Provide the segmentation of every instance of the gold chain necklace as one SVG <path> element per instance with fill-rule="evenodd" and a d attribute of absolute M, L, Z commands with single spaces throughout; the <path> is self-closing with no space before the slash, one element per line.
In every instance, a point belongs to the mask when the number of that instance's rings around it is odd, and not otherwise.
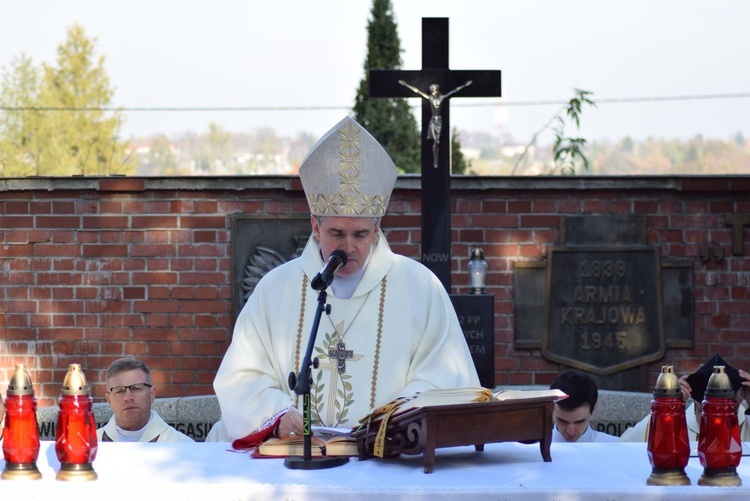
<path fill-rule="evenodd" d="M 341 342 L 348 332 L 353 324 L 356 320 L 361 312 L 365 304 L 369 298 L 372 291 L 372 288 L 367 294 L 356 313 L 344 332 L 341 334 L 339 329 L 333 322 L 331 318 L 330 314 L 327 314 L 329 321 L 334 329 L 336 336 L 331 344 L 334 346 Z"/>

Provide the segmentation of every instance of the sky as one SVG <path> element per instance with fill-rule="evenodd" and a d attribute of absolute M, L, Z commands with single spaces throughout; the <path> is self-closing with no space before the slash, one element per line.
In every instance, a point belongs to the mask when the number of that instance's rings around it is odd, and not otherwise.
<path fill-rule="evenodd" d="M 597 107 L 583 109 L 580 131 L 568 132 L 595 140 L 646 139 L 733 138 L 739 132 L 750 138 L 750 0 L 391 0 L 403 51 L 403 69 L 421 69 L 421 21 L 424 16 L 449 18 L 449 65 L 452 70 L 502 70 L 502 98 L 451 98 L 451 125 L 461 131 L 509 134 L 523 144 L 546 125 L 577 88 L 590 91 Z M 245 111 L 127 111 L 123 134 L 135 137 L 158 133 L 174 136 L 187 131 L 204 132 L 212 121 L 233 132 L 253 132 L 269 126 L 281 136 L 307 132 L 319 137 L 351 110 L 364 67 L 371 0 L 131 0 L 122 3 L 109 0 L 0 0 L 0 66 L 7 67 L 16 55 L 26 53 L 37 63 L 55 63 L 56 47 L 64 41 L 67 28 L 77 21 L 97 43 L 97 54 L 107 57 L 104 64 L 115 90 L 113 105 L 127 108 L 242 107 L 278 109 Z M 417 111 L 420 98 L 409 99 Z"/>

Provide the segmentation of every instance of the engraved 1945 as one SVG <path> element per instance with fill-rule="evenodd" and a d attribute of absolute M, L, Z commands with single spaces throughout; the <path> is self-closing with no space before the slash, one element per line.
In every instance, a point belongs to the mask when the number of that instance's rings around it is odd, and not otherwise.
<path fill-rule="evenodd" d="M 627 352 L 630 327 L 646 324 L 646 310 L 643 305 L 636 304 L 631 286 L 624 280 L 628 273 L 626 262 L 619 260 L 587 260 L 580 263 L 579 277 L 588 281 L 586 285 L 579 283 L 573 290 L 573 306 L 562 306 L 560 319 L 561 325 L 585 327 L 579 338 L 581 351 L 615 350 L 619 352 Z"/>

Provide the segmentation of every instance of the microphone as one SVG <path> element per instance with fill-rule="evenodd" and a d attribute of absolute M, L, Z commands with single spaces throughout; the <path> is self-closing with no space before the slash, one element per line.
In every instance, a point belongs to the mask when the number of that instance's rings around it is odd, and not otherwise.
<path fill-rule="evenodd" d="M 322 270 L 312 280 L 311 285 L 314 290 L 321 291 L 329 287 L 333 281 L 335 272 L 340 268 L 346 265 L 347 259 L 346 253 L 341 250 L 334 250 L 329 256 L 328 261 Z"/>

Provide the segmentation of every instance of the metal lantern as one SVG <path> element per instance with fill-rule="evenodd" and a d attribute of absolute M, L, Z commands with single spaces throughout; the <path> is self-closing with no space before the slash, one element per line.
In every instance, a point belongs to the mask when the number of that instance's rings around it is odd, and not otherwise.
<path fill-rule="evenodd" d="M 472 251 L 470 260 L 468 264 L 468 268 L 470 277 L 470 292 L 473 294 L 486 294 L 486 289 L 485 282 L 487 269 L 488 265 L 484 258 L 484 254 L 480 246 L 475 246 Z"/>

